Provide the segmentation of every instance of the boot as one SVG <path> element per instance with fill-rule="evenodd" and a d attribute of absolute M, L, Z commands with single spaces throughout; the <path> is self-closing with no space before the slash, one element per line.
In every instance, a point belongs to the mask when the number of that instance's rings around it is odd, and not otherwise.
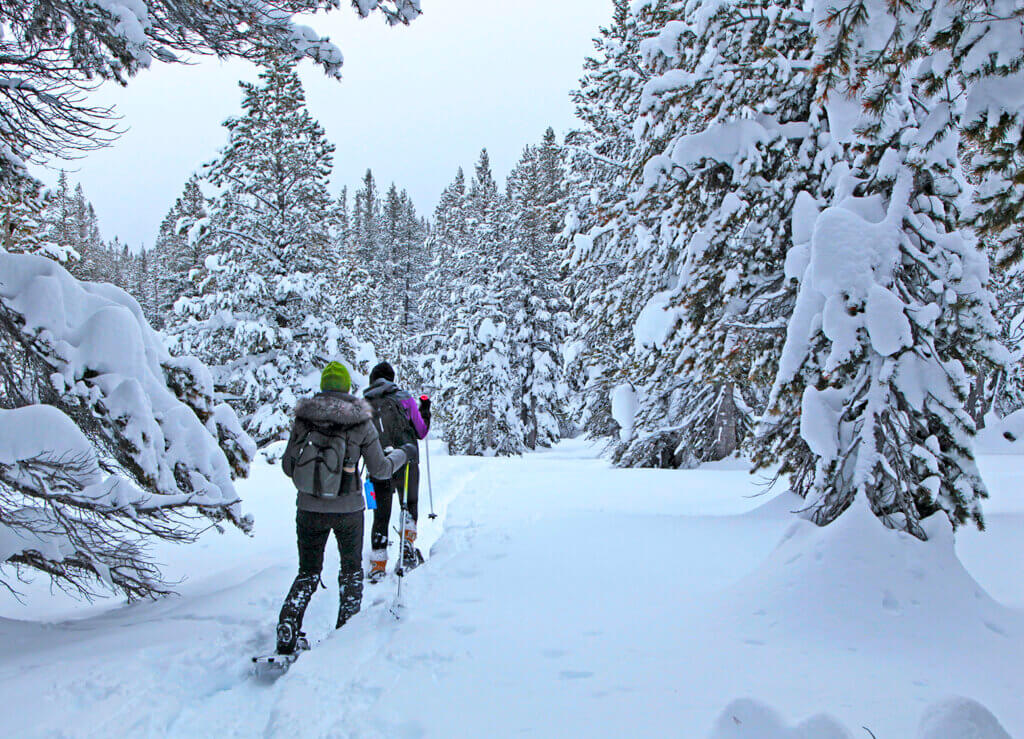
<path fill-rule="evenodd" d="M 304 613 L 313 594 L 317 589 L 319 578 L 319 574 L 304 574 L 300 573 L 295 579 L 281 609 L 276 635 L 277 639 L 277 653 L 282 654 L 290 654 L 294 652 L 299 638 L 304 636 L 301 630 Z"/>
<path fill-rule="evenodd" d="M 418 566 L 421 562 L 420 556 L 415 546 L 417 534 L 416 522 L 406 514 L 406 519 L 404 529 L 404 539 L 402 545 L 402 568 L 404 572 L 408 572 Z"/>
<path fill-rule="evenodd" d="M 370 556 L 370 570 L 367 578 L 371 584 L 377 583 L 386 576 L 387 555 L 387 551 L 385 547 L 384 549 L 372 549 Z"/>
<path fill-rule="evenodd" d="M 349 619 L 360 611 L 362 599 L 363 583 L 363 570 L 355 572 L 339 574 L 339 613 L 336 628 L 341 628 Z"/>

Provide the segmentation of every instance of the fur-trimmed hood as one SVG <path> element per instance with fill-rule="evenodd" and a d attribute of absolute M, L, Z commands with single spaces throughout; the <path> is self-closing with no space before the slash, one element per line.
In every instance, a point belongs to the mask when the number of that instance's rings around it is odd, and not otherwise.
<path fill-rule="evenodd" d="M 302 400 L 297 404 L 295 411 L 296 418 L 315 424 L 322 425 L 332 424 L 346 427 L 356 425 L 372 418 L 372 408 L 366 401 L 348 393 L 334 392 L 322 392 L 310 398 Z"/>

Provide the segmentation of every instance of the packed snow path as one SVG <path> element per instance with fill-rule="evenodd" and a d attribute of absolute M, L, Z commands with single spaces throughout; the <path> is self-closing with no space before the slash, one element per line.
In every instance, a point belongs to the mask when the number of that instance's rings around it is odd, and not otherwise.
<path fill-rule="evenodd" d="M 341 631 L 331 630 L 337 607 L 337 554 L 329 552 L 322 590 L 315 595 L 305 624 L 313 639 L 327 637 L 273 686 L 250 677 L 248 657 L 271 647 L 277 610 L 295 569 L 291 486 L 275 467 L 260 463 L 241 489 L 258 522 L 256 539 L 212 534 L 195 547 L 159 550 L 170 574 L 186 576 L 179 598 L 122 608 L 105 603 L 72 611 L 61 599 L 40 599 L 30 587 L 28 606 L 5 602 L 3 616 L 51 610 L 52 624 L 0 619 L 0 689 L 5 697 L 4 734 L 12 736 L 621 736 L 709 736 L 718 718 L 768 737 L 759 705 L 732 701 L 749 696 L 772 707 L 791 723 L 825 712 L 856 736 L 913 737 L 929 705 L 951 694 L 973 698 L 988 706 L 1011 735 L 1024 736 L 1024 585 L 1018 576 L 1024 538 L 1024 503 L 1018 457 L 994 457 L 985 463 L 993 493 L 987 534 L 961 532 L 957 549 L 978 587 L 937 535 L 926 549 L 851 513 L 842 527 L 814 531 L 793 522 L 794 498 L 762 496 L 759 481 L 740 469 L 705 469 L 691 472 L 612 470 L 587 443 L 569 442 L 550 452 L 513 460 L 433 457 L 437 521 L 429 521 L 427 490 L 422 493 L 420 544 L 430 554 L 427 564 L 404 581 L 405 616 L 397 623 L 388 612 L 395 579 L 366 589 L 363 612 Z M 843 736 L 833 720 L 822 718 L 808 737 Z"/>

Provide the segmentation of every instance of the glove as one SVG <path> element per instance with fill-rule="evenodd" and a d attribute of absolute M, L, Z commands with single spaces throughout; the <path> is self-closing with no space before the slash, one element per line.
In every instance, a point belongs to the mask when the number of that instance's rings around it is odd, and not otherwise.
<path fill-rule="evenodd" d="M 401 449 L 405 454 L 409 462 L 414 462 L 418 460 L 418 445 L 414 443 L 406 443 L 401 446 Z"/>
<path fill-rule="evenodd" d="M 419 406 L 420 414 L 428 428 L 430 427 L 431 411 L 431 403 L 430 398 L 426 395 L 421 395 L 419 399 Z"/>

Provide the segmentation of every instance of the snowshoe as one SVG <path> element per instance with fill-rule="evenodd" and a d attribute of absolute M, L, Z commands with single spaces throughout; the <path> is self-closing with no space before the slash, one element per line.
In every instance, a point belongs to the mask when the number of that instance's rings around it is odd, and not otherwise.
<path fill-rule="evenodd" d="M 417 536 L 416 522 L 407 518 L 405 526 L 400 568 L 396 568 L 396 572 L 401 575 L 416 568 L 425 561 L 423 556 L 419 549 L 415 548 L 415 543 Z"/>
<path fill-rule="evenodd" d="M 310 650 L 311 646 L 309 641 L 304 633 L 300 632 L 295 636 L 292 652 L 286 654 L 278 652 L 270 655 L 252 657 L 254 673 L 259 680 L 272 681 L 284 674 L 303 652 Z"/>
<path fill-rule="evenodd" d="M 425 562 L 424 556 L 420 550 L 411 545 L 403 546 L 401 569 L 405 572 L 409 572 Z"/>

